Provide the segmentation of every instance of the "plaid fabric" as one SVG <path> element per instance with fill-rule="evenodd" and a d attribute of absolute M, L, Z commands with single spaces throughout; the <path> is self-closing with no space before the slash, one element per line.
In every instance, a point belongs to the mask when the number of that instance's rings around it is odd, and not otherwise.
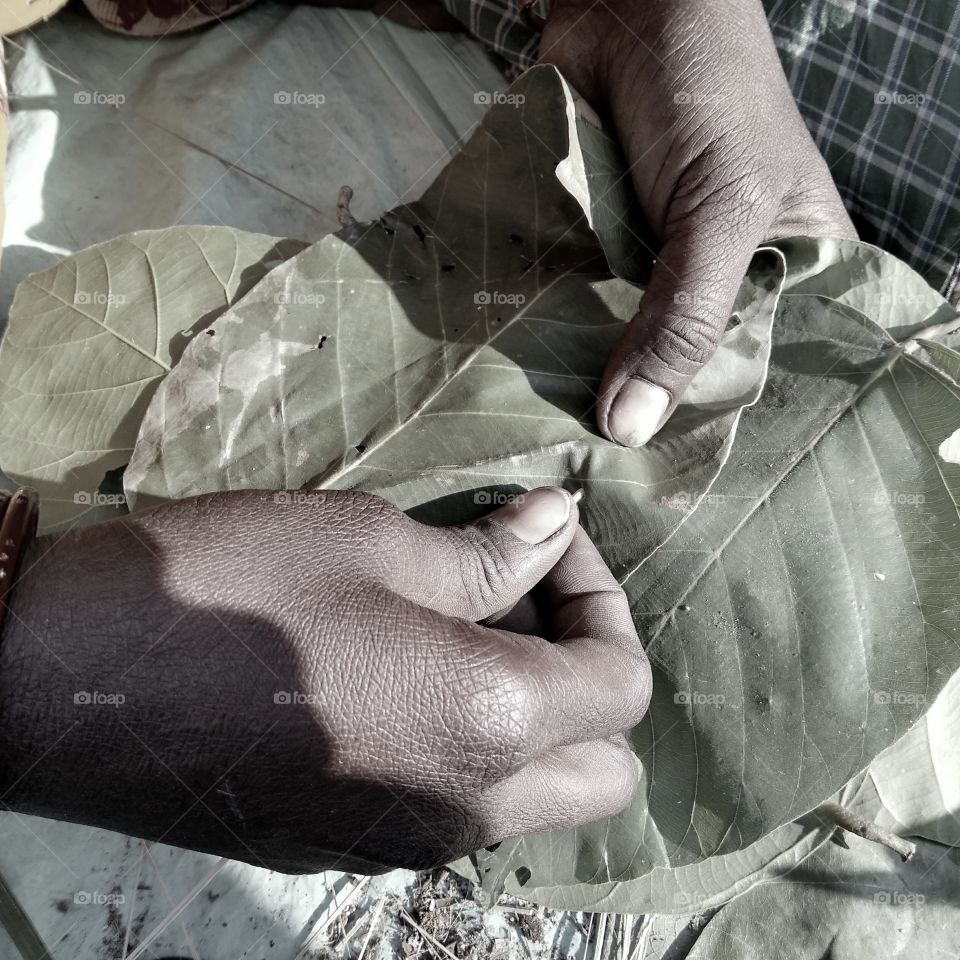
<path fill-rule="evenodd" d="M 960 5 L 939 0 L 763 0 L 773 34 L 792 91 L 814 139 L 825 158 L 862 239 L 886 249 L 907 262 L 954 304 L 960 303 Z M 447 9 L 477 37 L 513 64 L 525 69 L 536 61 L 538 33 L 528 25 L 515 0 L 442 0 Z"/>

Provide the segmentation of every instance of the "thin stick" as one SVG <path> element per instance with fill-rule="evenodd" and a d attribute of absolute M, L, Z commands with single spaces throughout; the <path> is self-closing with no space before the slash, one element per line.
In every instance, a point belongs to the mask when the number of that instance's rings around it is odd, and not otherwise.
<path fill-rule="evenodd" d="M 460 960 L 450 950 L 438 941 L 430 934 L 407 913 L 403 907 L 399 908 L 401 918 L 419 932 L 430 945 L 444 954 L 451 960 Z"/>
<path fill-rule="evenodd" d="M 345 933 L 343 938 L 337 945 L 337 950 L 343 950 L 352 938 L 357 932 L 368 920 L 370 916 L 370 911 L 368 910 L 360 915 Z"/>
<path fill-rule="evenodd" d="M 645 915 L 641 925 L 641 932 L 636 955 L 639 960 L 643 960 L 646 956 L 653 923 L 654 915 Z"/>
<path fill-rule="evenodd" d="M 363 960 L 366 951 L 385 905 L 387 896 L 385 893 L 381 898 L 375 911 L 359 955 L 358 960 Z"/>
<path fill-rule="evenodd" d="M 311 945 L 341 914 L 358 893 L 370 880 L 369 876 L 361 877 L 344 897 L 340 904 L 329 914 L 317 929 L 302 946 L 293 959 L 300 960 Z"/>
<path fill-rule="evenodd" d="M 835 802 L 827 802 L 820 805 L 815 812 L 824 820 L 834 823 L 840 828 L 868 840 L 885 846 L 897 853 L 904 862 L 910 861 L 916 850 L 916 845 L 855 814 Z"/>
<path fill-rule="evenodd" d="M 593 954 L 593 960 L 601 960 L 603 948 L 605 944 L 607 921 L 607 913 L 601 913 L 599 921 Z"/>

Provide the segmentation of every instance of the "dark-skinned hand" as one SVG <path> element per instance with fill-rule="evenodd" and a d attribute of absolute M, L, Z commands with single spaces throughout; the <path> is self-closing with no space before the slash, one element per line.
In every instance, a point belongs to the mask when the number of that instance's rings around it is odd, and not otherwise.
<path fill-rule="evenodd" d="M 646 712 L 651 678 L 624 596 L 579 524 L 576 504 L 565 492 L 546 487 L 476 523 L 450 528 L 424 527 L 377 497 L 350 492 L 278 495 L 261 492 L 221 494 L 180 502 L 66 534 L 37 538 L 23 558 L 0 648 L 0 798 L 8 809 L 93 824 L 294 873 L 333 868 L 362 872 L 432 866 L 513 835 L 572 826 L 614 814 L 629 802 L 637 783 L 637 764 L 622 735 Z M 513 633 L 508 627 L 530 622 L 532 607 L 548 612 L 546 636 Z M 477 623 L 496 614 L 496 628 Z"/>
<path fill-rule="evenodd" d="M 755 248 L 763 242 L 790 235 L 856 236 L 826 165 L 805 126 L 784 76 L 761 0 L 552 0 L 540 47 L 540 61 L 554 63 L 570 83 L 612 124 L 625 152 L 640 207 L 662 244 L 639 310 L 609 360 L 598 394 L 598 427 L 609 438 L 630 446 L 642 445 L 662 427 L 695 374 L 710 357 L 729 319 L 737 291 Z"/>

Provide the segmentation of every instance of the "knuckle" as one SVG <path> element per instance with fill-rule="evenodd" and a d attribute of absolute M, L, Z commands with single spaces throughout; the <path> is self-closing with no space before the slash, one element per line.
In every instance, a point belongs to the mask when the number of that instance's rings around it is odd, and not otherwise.
<path fill-rule="evenodd" d="M 503 552 L 484 531 L 472 526 L 460 529 L 457 544 L 457 574 L 467 595 L 473 599 L 478 607 L 488 609 L 495 604 L 511 578 L 512 570 Z"/>
<path fill-rule="evenodd" d="M 668 316 L 656 339 L 654 350 L 663 362 L 671 366 L 701 366 L 707 362 L 716 350 L 722 329 L 721 313 L 718 305 L 711 305 L 704 313 L 677 312 Z"/>
<path fill-rule="evenodd" d="M 524 672 L 512 665 L 516 657 L 507 652 L 491 658 L 482 670 L 470 669 L 474 676 L 484 678 L 478 684 L 475 680 L 471 694 L 465 701 L 464 727 L 468 738 L 478 746 L 473 752 L 484 779 L 496 779 L 505 775 L 526 761 L 535 749 L 535 736 L 541 711 L 538 693 L 534 685 Z"/>

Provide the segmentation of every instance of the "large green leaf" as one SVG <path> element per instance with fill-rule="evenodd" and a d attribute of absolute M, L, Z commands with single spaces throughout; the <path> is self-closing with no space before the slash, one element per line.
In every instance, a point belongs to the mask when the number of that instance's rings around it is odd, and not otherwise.
<path fill-rule="evenodd" d="M 754 401 L 763 382 L 773 310 L 783 271 L 782 257 L 772 251 L 759 254 L 737 302 L 739 322 L 726 333 L 718 357 L 698 378 L 658 449 L 627 451 L 597 436 L 594 425 L 595 390 L 606 356 L 637 304 L 639 289 L 610 277 L 603 251 L 634 276 L 643 272 L 630 256 L 624 224 L 609 217 L 601 200 L 617 183 L 611 149 L 601 174 L 570 161 L 572 143 L 581 143 L 571 95 L 554 70 L 530 71 L 513 90 L 526 105 L 496 107 L 465 148 L 417 203 L 394 210 L 379 222 L 326 238 L 274 271 L 191 345 L 149 408 L 125 480 L 128 493 L 144 503 L 223 488 L 325 486 L 375 489 L 406 509 L 432 502 L 433 519 L 483 511 L 491 496 L 477 488 L 559 483 L 586 487 L 585 513 L 606 530 L 611 553 L 625 525 L 632 531 L 614 562 L 626 573 L 638 562 L 637 539 L 651 549 L 665 540 L 708 487 L 727 453 L 742 405 Z M 603 154 L 599 131 L 589 125 L 584 137 L 593 158 Z M 511 204 L 493 186 L 511 184 Z"/>
<path fill-rule="evenodd" d="M 305 244 L 221 227 L 184 226 L 129 234 L 74 254 L 52 268 L 28 277 L 18 287 L 0 350 L 0 466 L 15 481 L 34 485 L 41 493 L 41 524 L 48 528 L 96 511 L 98 499 L 115 502 L 115 496 L 97 497 L 105 473 L 124 465 L 131 454 L 142 415 L 158 383 L 175 363 L 189 339 L 253 286 L 269 269 L 300 250 Z"/>
<path fill-rule="evenodd" d="M 853 836 L 848 850 L 832 843 L 822 847 L 783 880 L 760 884 L 728 905 L 711 920 L 689 954 L 687 960 L 745 960 L 773 956 L 787 960 L 873 960 L 877 958 L 956 957 L 960 924 L 960 850 L 922 841 L 914 859 L 905 865 L 890 851 Z"/>

